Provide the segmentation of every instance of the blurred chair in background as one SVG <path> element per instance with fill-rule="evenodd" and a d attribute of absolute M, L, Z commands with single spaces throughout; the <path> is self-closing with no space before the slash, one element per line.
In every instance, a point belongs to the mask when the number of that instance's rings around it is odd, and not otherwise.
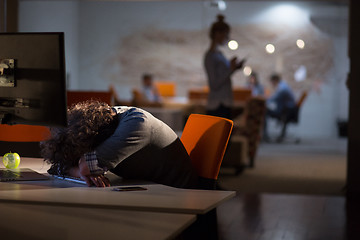
<path fill-rule="evenodd" d="M 255 166 L 255 160 L 258 148 L 261 138 L 266 109 L 265 103 L 265 99 L 257 97 L 252 97 L 247 103 L 243 114 L 234 119 L 234 127 L 232 135 L 229 142 L 228 147 L 223 160 L 223 167 L 231 167 L 235 168 L 236 174 L 241 173 L 243 169 L 247 167 L 251 167 L 251 168 Z"/>
<path fill-rule="evenodd" d="M 296 103 L 296 107 L 289 112 L 284 112 L 278 119 L 277 117 L 278 122 L 281 126 L 281 130 L 280 134 L 277 138 L 276 141 L 280 143 L 280 142 L 289 141 L 293 140 L 296 144 L 300 142 L 300 138 L 298 137 L 293 138 L 295 139 L 291 139 L 287 138 L 287 128 L 289 124 L 298 124 L 299 120 L 299 116 L 300 110 L 309 92 L 305 91 L 303 91 Z"/>
<path fill-rule="evenodd" d="M 156 81 L 155 84 L 161 97 L 175 97 L 176 95 L 176 84 L 175 82 L 167 81 Z"/>

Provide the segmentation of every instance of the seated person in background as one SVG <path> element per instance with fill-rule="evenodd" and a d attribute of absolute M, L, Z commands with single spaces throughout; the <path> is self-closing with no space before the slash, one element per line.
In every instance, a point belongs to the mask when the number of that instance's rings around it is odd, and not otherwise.
<path fill-rule="evenodd" d="M 267 107 L 264 124 L 264 128 L 263 137 L 265 141 L 269 141 L 269 136 L 267 130 L 267 120 L 269 117 L 273 118 L 280 119 L 288 114 L 292 114 L 296 109 L 296 103 L 294 95 L 292 90 L 287 83 L 283 80 L 279 74 L 272 74 L 270 77 L 270 81 L 272 85 L 275 90 L 273 94 L 268 98 L 266 103 Z M 278 141 L 282 140 L 283 136 L 279 136 Z"/>
<path fill-rule="evenodd" d="M 252 91 L 252 96 L 259 96 L 263 97 L 264 95 L 264 88 L 261 84 L 258 79 L 258 76 L 256 72 L 253 72 L 249 75 L 247 85 Z"/>
<path fill-rule="evenodd" d="M 144 74 L 142 77 L 142 86 L 140 90 L 136 89 L 133 89 L 132 94 L 133 96 L 132 105 L 136 106 L 145 107 L 161 107 L 162 105 L 162 100 L 158 90 L 156 86 L 153 82 L 153 76 L 150 74 Z"/>
<path fill-rule="evenodd" d="M 191 164 L 190 158 L 179 138 L 171 128 L 144 110 L 134 107 L 111 107 L 105 103 L 97 101 L 86 101 L 72 106 L 68 111 L 68 126 L 64 128 L 53 128 L 51 138 L 41 143 L 41 153 L 45 160 L 53 166 L 47 171 L 51 174 L 68 175 L 85 180 L 89 186 L 94 185 L 100 187 L 111 186 L 104 174 L 108 170 L 117 175 L 124 178 L 145 180 L 174 187 L 187 188 L 197 188 L 198 182 L 198 177 Z"/>
<path fill-rule="evenodd" d="M 150 74 L 144 74 L 142 78 L 142 93 L 146 101 L 151 102 L 161 102 L 161 98 L 159 92 L 157 88 L 153 82 L 153 76 Z"/>

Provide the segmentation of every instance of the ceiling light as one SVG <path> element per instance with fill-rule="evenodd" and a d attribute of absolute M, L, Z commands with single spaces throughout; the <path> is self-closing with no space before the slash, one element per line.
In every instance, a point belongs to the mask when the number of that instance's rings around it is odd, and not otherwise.
<path fill-rule="evenodd" d="M 232 40 L 228 42 L 228 45 L 229 49 L 234 50 L 238 49 L 238 45 L 237 41 L 233 40 Z"/>
<path fill-rule="evenodd" d="M 270 54 L 273 54 L 275 51 L 275 46 L 272 44 L 267 44 L 265 47 L 266 52 Z"/>
<path fill-rule="evenodd" d="M 250 76 L 252 72 L 252 68 L 248 66 L 245 66 L 243 69 L 243 74 L 246 76 Z"/>
<path fill-rule="evenodd" d="M 297 48 L 304 49 L 305 45 L 305 43 L 302 39 L 298 39 L 296 42 L 296 45 L 299 47 Z"/>

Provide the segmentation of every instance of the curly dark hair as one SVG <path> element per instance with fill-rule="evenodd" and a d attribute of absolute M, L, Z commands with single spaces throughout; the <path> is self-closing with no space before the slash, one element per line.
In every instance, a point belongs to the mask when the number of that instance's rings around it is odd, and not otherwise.
<path fill-rule="evenodd" d="M 82 155 L 95 149 L 100 143 L 113 134 L 118 124 L 118 119 L 116 114 L 108 104 L 98 101 L 91 100 L 72 105 L 68 110 L 68 126 L 64 128 L 52 128 L 50 138 L 40 143 L 41 151 L 41 155 L 44 159 L 44 160 L 52 165 L 48 173 L 65 175 L 70 168 L 78 165 L 78 162 Z"/>

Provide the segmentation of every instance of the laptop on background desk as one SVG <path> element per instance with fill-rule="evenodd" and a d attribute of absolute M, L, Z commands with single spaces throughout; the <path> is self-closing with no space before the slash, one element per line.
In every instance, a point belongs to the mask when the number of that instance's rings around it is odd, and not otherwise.
<path fill-rule="evenodd" d="M 30 181 L 43 180 L 47 180 L 50 178 L 49 177 L 43 174 L 41 174 L 29 168 L 22 168 L 12 169 L 0 168 L 0 182 L 20 181 Z"/>

